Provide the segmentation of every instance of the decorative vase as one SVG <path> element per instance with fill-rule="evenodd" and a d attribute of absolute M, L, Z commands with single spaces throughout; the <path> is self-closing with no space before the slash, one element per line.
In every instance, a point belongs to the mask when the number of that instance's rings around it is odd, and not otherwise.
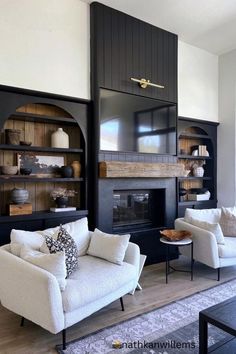
<path fill-rule="evenodd" d="M 78 161 L 73 161 L 71 165 L 73 169 L 73 177 L 78 178 L 80 177 L 81 171 L 81 163 Z"/>
<path fill-rule="evenodd" d="M 62 197 L 57 197 L 55 201 L 58 208 L 66 208 L 68 206 L 68 202 L 69 200 L 67 196 L 60 196 Z"/>
<path fill-rule="evenodd" d="M 29 192 L 25 189 L 21 189 L 15 188 L 11 191 L 11 201 L 16 204 L 24 204 L 27 200 L 29 196 Z"/>
<path fill-rule="evenodd" d="M 195 167 L 193 170 L 193 173 L 194 177 L 203 177 L 204 175 L 204 168 L 200 166 L 199 167 Z"/>
<path fill-rule="evenodd" d="M 73 168 L 70 166 L 62 166 L 60 170 L 62 177 L 67 178 L 71 178 L 73 175 Z"/>
<path fill-rule="evenodd" d="M 58 148 L 69 148 L 69 138 L 68 134 L 64 132 L 62 128 L 58 128 L 57 131 L 53 132 L 51 136 L 51 147 Z"/>
<path fill-rule="evenodd" d="M 21 144 L 20 143 L 21 130 L 19 129 L 5 129 L 5 140 L 6 144 L 17 145 Z"/>

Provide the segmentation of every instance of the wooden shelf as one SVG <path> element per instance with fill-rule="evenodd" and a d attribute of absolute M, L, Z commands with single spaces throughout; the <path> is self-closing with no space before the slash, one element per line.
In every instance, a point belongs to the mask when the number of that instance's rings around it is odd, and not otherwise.
<path fill-rule="evenodd" d="M 209 160 L 213 158 L 209 156 L 201 156 L 185 155 L 178 155 L 177 157 L 180 159 L 190 159 L 194 160 L 192 159 L 201 160 Z"/>
<path fill-rule="evenodd" d="M 18 221 L 22 221 L 42 219 L 49 219 L 63 217 L 70 215 L 68 216 L 87 216 L 88 214 L 88 210 L 65 211 L 61 212 L 51 212 L 47 210 L 48 211 L 43 211 L 33 212 L 32 214 L 26 215 L 22 215 L 12 216 L 4 215 L 0 216 L 0 222 Z"/>
<path fill-rule="evenodd" d="M 62 182 L 60 183 L 67 182 L 80 182 L 84 180 L 83 178 L 72 178 L 52 177 L 40 177 L 34 176 L 28 175 L 30 176 L 18 175 L 0 175 L 0 182 L 24 182 Z"/>
<path fill-rule="evenodd" d="M 185 138 L 190 139 L 212 139 L 212 137 L 208 135 L 200 134 L 184 133 L 182 133 L 179 135 L 179 139 L 187 139 Z"/>
<path fill-rule="evenodd" d="M 198 177 L 192 176 L 188 176 L 186 177 L 178 177 L 179 180 L 193 180 L 197 179 L 204 180 L 210 180 L 213 178 L 211 177 Z"/>
<path fill-rule="evenodd" d="M 198 205 L 202 203 L 215 202 L 216 202 L 215 200 L 211 199 L 207 200 L 199 201 L 188 201 L 178 202 L 179 206 L 187 206 L 194 205 Z"/>
<path fill-rule="evenodd" d="M 83 151 L 83 149 L 79 148 L 58 148 L 48 147 L 34 146 L 16 145 L 4 144 L 0 144 L 0 150 L 6 150 L 23 151 L 32 151 L 41 152 L 68 153 L 82 153 Z"/>
<path fill-rule="evenodd" d="M 25 121 L 37 122 L 48 123 L 57 123 L 65 125 L 73 125 L 78 126 L 77 122 L 72 118 L 55 116 L 56 117 L 52 116 L 42 115 L 23 112 L 16 112 L 9 117 L 9 119 Z"/>

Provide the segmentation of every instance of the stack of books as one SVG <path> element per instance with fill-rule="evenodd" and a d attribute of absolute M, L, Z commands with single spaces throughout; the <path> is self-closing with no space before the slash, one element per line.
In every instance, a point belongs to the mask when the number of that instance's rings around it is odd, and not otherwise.
<path fill-rule="evenodd" d="M 199 156 L 209 156 L 209 154 L 207 150 L 207 146 L 205 145 L 199 145 L 198 148 L 198 152 Z"/>

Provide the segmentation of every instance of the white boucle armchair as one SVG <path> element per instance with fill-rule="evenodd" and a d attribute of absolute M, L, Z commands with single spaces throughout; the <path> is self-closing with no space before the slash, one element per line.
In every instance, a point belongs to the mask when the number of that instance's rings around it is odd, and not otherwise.
<path fill-rule="evenodd" d="M 14 255 L 10 251 L 10 245 L 0 246 L 0 301 L 3 306 L 17 314 L 39 325 L 54 334 L 62 331 L 63 339 L 63 348 L 66 349 L 66 329 L 119 298 L 123 309 L 123 302 L 122 298 L 126 293 L 131 293 L 136 286 L 138 279 L 140 256 L 139 247 L 135 244 L 129 242 L 124 260 L 123 265 L 118 265 L 99 258 L 88 255 L 79 257 L 79 269 L 74 272 L 67 281 L 67 285 L 64 291 L 60 290 L 57 280 L 53 274 Z"/>
<path fill-rule="evenodd" d="M 188 222 L 188 218 L 191 217 L 198 220 L 205 221 L 212 223 L 218 223 L 220 219 L 221 213 L 221 208 L 216 208 L 212 209 L 203 209 L 199 210 L 195 209 L 186 209 L 185 218 L 179 218 L 175 220 L 175 230 L 187 230 L 192 233 L 193 245 L 193 257 L 194 261 L 198 261 L 207 265 L 217 270 L 218 274 L 217 280 L 220 281 L 220 268 L 228 266 L 236 265 L 236 237 L 224 237 L 225 243 L 226 244 L 222 245 L 217 243 L 215 235 L 209 231 L 194 225 Z M 186 256 L 190 256 L 190 251 L 189 247 L 180 247 L 180 253 Z M 229 210 L 232 208 L 228 208 Z"/>

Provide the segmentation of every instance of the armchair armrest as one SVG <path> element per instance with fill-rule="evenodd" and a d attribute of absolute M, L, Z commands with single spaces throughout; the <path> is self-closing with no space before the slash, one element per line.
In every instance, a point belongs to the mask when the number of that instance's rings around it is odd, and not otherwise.
<path fill-rule="evenodd" d="M 64 329 L 64 318 L 61 293 L 56 278 L 50 273 L 8 252 L 7 247 L 0 247 L 0 300 L 3 306 L 16 313 L 28 319 L 55 334 Z"/>
<path fill-rule="evenodd" d="M 194 260 L 201 262 L 211 267 L 216 268 L 220 267 L 219 260 L 218 247 L 215 236 L 214 234 L 206 230 L 200 228 L 189 223 L 185 222 L 183 218 L 175 219 L 175 230 L 186 230 L 192 232 L 193 246 L 193 256 Z M 180 252 L 186 255 L 187 251 L 187 247 L 184 247 L 179 249 L 182 251 Z"/>

